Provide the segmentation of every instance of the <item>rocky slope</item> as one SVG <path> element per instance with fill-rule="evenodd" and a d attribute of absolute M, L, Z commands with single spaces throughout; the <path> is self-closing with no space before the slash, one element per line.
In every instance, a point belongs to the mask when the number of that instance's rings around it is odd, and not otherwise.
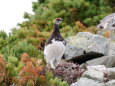
<path fill-rule="evenodd" d="M 67 81 L 70 85 L 71 86 L 115 86 L 115 51 L 115 42 L 109 39 L 104 37 L 104 36 L 94 34 L 87 32 L 80 32 L 75 36 L 73 36 L 66 39 L 67 43 L 67 47 L 65 53 L 65 60 L 69 62 L 61 62 L 61 64 L 55 69 L 57 70 L 53 70 L 54 75 L 62 79 L 63 80 Z M 80 65 L 76 64 L 79 63 L 80 63 Z M 71 63 L 72 62 L 74 63 Z M 65 70 L 67 71 L 64 71 Z"/>
<path fill-rule="evenodd" d="M 108 30 L 113 33 L 110 33 L 110 37 L 108 38 L 106 38 L 102 35 L 104 34 L 99 34 L 99 31 L 97 34 L 93 34 L 88 32 L 79 32 L 77 35 L 73 36 L 70 37 L 66 39 L 67 43 L 67 47 L 65 53 L 65 58 L 67 61 L 71 61 L 75 63 L 80 63 L 82 67 L 85 71 L 86 72 L 83 72 L 80 78 L 76 80 L 77 81 L 73 83 L 72 82 L 70 86 L 115 86 L 115 39 L 114 41 L 115 35 L 113 34 L 115 29 L 114 23 L 115 25 L 114 17 L 115 19 L 115 13 L 113 13 L 101 20 L 99 25 L 97 25 L 97 28 L 101 28 L 100 32 L 102 33 L 107 30 Z M 107 23 L 107 27 L 106 25 Z"/>

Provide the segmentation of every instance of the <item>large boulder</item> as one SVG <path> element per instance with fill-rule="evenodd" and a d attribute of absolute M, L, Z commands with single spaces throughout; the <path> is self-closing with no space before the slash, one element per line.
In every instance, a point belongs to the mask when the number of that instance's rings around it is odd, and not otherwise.
<path fill-rule="evenodd" d="M 79 32 L 76 36 L 72 36 L 66 39 L 67 43 L 67 45 L 65 53 L 65 59 L 67 60 L 72 58 L 75 57 L 79 56 L 84 54 L 84 52 L 87 53 L 94 51 L 93 52 L 101 53 L 105 55 L 107 55 L 107 51 L 109 47 L 108 48 L 109 43 L 109 39 L 106 38 L 102 36 L 93 34 L 88 32 Z"/>
<path fill-rule="evenodd" d="M 96 65 L 94 66 L 99 65 L 104 65 L 109 68 L 110 67 L 115 67 L 115 56 L 105 56 L 91 60 L 87 61 L 86 64 L 86 65 L 91 66 Z"/>
<path fill-rule="evenodd" d="M 66 50 L 64 55 L 66 56 L 64 56 L 66 60 L 68 60 L 74 57 L 76 57 L 82 55 L 84 52 L 82 48 L 78 48 L 74 45 L 71 45 L 67 44 L 66 46 Z"/>
<path fill-rule="evenodd" d="M 114 55 L 115 57 L 115 42 L 111 42 L 109 46 L 108 55 L 111 56 L 109 55 Z"/>

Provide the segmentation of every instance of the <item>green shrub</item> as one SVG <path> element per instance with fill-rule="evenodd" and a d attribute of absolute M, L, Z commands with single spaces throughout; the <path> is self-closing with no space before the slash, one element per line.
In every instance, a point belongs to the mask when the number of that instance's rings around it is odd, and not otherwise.
<path fill-rule="evenodd" d="M 19 62 L 18 58 L 13 56 L 9 56 L 8 59 L 8 63 L 11 63 L 15 65 L 16 66 L 18 66 L 18 62 Z"/>
<path fill-rule="evenodd" d="M 63 81 L 58 78 L 53 76 L 52 72 L 49 71 L 49 73 L 47 70 L 46 75 L 46 85 L 49 86 L 69 86 L 67 82 L 65 81 Z"/>
<path fill-rule="evenodd" d="M 0 31 L 0 38 L 1 38 L 5 39 L 7 36 L 6 32 L 2 31 Z"/>
<path fill-rule="evenodd" d="M 51 30 L 51 27 L 53 23 L 53 20 L 57 17 L 62 17 L 62 18 L 67 26 L 67 24 L 72 25 L 73 25 L 74 22 L 79 20 L 83 23 L 88 26 L 92 25 L 96 25 L 99 21 L 100 19 L 100 15 L 103 14 L 102 18 L 107 15 L 115 11 L 113 11 L 112 3 L 108 0 L 104 1 L 106 0 L 44 0 L 42 3 L 42 4 L 38 1 L 39 2 L 34 2 L 33 5 L 33 10 L 35 14 L 33 15 L 29 15 L 28 13 L 29 17 L 25 17 L 29 19 L 28 23 L 30 24 L 28 25 L 35 24 L 40 28 L 38 28 L 40 31 L 47 30 L 47 31 Z M 24 23 L 20 24 L 23 26 Z M 24 15 L 27 16 L 27 13 Z M 96 17 L 96 21 L 95 19 Z M 89 20 L 90 18 L 90 22 Z"/>
<path fill-rule="evenodd" d="M 12 55 L 10 56 L 14 56 L 19 59 L 20 59 L 21 55 L 21 54 L 25 52 L 26 54 L 27 52 L 29 56 L 39 58 L 43 58 L 43 54 L 42 51 L 38 50 L 36 47 L 29 43 L 25 40 L 21 41 L 20 41 L 16 44 L 14 46 L 10 45 L 7 46 L 1 50 L 1 53 L 4 54 L 4 57 L 7 61 L 8 57 L 8 56 Z"/>

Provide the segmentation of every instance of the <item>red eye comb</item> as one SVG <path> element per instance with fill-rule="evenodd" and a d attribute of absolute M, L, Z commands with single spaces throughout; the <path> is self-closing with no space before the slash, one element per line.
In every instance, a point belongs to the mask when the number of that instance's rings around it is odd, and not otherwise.
<path fill-rule="evenodd" d="M 61 20 L 59 21 L 63 20 L 60 18 L 56 18 L 56 20 Z"/>

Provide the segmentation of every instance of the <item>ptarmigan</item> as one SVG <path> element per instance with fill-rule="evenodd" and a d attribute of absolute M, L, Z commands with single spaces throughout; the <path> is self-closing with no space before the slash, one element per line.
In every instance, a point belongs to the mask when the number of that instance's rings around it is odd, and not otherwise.
<path fill-rule="evenodd" d="M 53 31 L 51 35 L 47 41 L 46 41 L 44 50 L 44 54 L 47 64 L 48 65 L 53 69 L 55 69 L 58 65 L 59 64 L 62 57 L 64 53 L 65 49 L 66 42 L 65 41 L 61 35 L 59 29 L 59 24 L 61 20 L 62 22 L 62 19 L 60 18 L 56 18 L 54 22 L 54 26 Z"/>

